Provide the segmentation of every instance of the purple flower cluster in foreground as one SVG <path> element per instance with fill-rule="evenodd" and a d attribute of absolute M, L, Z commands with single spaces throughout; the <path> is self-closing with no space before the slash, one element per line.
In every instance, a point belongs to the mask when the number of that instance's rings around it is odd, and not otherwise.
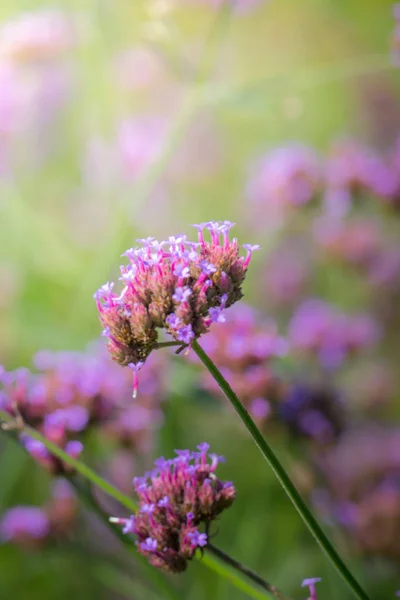
<path fill-rule="evenodd" d="M 134 484 L 139 500 L 139 511 L 129 518 L 111 518 L 111 521 L 123 525 L 123 533 L 134 533 L 138 538 L 137 544 L 139 552 L 145 556 L 153 566 L 169 572 L 183 572 L 187 567 L 188 563 L 194 556 L 197 549 L 207 545 L 209 525 L 221 512 L 232 504 L 235 498 L 235 489 L 232 483 L 219 480 L 216 474 L 217 466 L 224 458 L 208 452 L 210 446 L 205 443 L 198 445 L 198 453 L 187 450 L 176 450 L 177 457 L 169 460 L 160 457 L 155 463 L 155 469 L 141 478 L 134 478 Z M 202 533 L 199 529 L 199 525 L 205 525 L 206 532 Z"/>
<path fill-rule="evenodd" d="M 70 531 L 76 519 L 77 502 L 69 483 L 63 479 L 57 479 L 53 481 L 51 499 L 44 507 L 19 505 L 7 510 L 0 518 L 0 539 L 1 543 L 12 542 L 27 548 L 36 548 L 41 546 L 47 541 L 57 539 Z"/>
<path fill-rule="evenodd" d="M 37 428 L 50 440 L 76 459 L 84 448 L 80 439 L 88 428 L 97 425 L 103 433 L 112 437 L 127 447 L 149 451 L 154 430 L 161 421 L 160 401 L 163 382 L 163 362 L 159 356 L 150 361 L 143 373 L 142 393 L 139 401 L 132 405 L 131 398 L 131 378 L 111 361 L 106 351 L 101 345 L 93 344 L 84 352 L 60 352 L 40 351 L 35 357 L 35 373 L 23 368 L 0 373 L 0 407 L 13 415 L 17 407 L 25 423 Z M 42 465 L 52 472 L 61 473 L 70 469 L 49 453 L 42 443 L 23 434 L 21 440 L 26 449 Z"/>
<path fill-rule="evenodd" d="M 130 265 L 121 267 L 121 280 L 125 286 L 119 294 L 113 293 L 113 283 L 104 284 L 95 294 L 101 322 L 104 327 L 103 335 L 108 338 L 108 347 L 111 355 L 119 364 L 130 367 L 136 374 L 152 351 L 157 346 L 159 329 L 165 330 L 178 344 L 189 345 L 197 338 L 208 331 L 212 323 L 224 321 L 224 311 L 243 296 L 241 287 L 253 252 L 259 246 L 243 245 L 247 252 L 247 257 L 240 256 L 240 248 L 236 239 L 229 240 L 229 232 L 234 224 L 228 221 L 220 222 L 211 221 L 194 226 L 198 231 L 198 242 L 189 241 L 185 235 L 174 236 L 160 242 L 151 237 L 138 241 L 142 246 L 127 250 L 123 255 L 128 257 Z M 210 233 L 211 241 L 206 241 L 204 231 Z"/>
<path fill-rule="evenodd" d="M 317 356 L 320 362 L 325 368 L 332 369 L 340 367 L 348 355 L 366 348 L 373 347 L 380 339 L 380 329 L 372 317 L 366 314 L 349 315 L 339 311 L 328 303 L 318 299 L 310 299 L 300 305 L 293 316 L 289 325 L 289 337 L 293 350 Z"/>

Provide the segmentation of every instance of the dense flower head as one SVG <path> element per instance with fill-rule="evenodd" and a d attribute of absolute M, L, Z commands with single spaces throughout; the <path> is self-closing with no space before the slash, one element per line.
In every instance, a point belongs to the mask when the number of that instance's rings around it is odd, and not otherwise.
<path fill-rule="evenodd" d="M 196 550 L 208 544 L 208 529 L 211 522 L 217 518 L 223 510 L 231 506 L 235 498 L 235 489 L 232 483 L 220 481 L 216 474 L 217 465 L 223 461 L 223 457 L 208 452 L 210 445 L 203 443 L 197 447 L 198 451 L 176 450 L 177 458 L 167 460 L 162 457 L 155 461 L 155 469 L 143 477 L 134 479 L 134 485 L 139 501 L 139 511 L 128 519 L 112 518 L 111 521 L 123 525 L 123 532 L 137 535 L 137 545 L 139 552 L 145 556 L 153 566 L 169 572 L 182 572 L 187 568 L 188 562 L 195 556 Z M 200 524 L 204 526 L 206 531 L 202 533 L 199 529 Z"/>
<path fill-rule="evenodd" d="M 124 286 L 120 294 L 113 293 L 114 283 L 104 284 L 95 294 L 101 322 L 104 326 L 103 335 L 108 338 L 108 348 L 114 360 L 124 366 L 129 366 L 136 374 L 158 343 L 158 330 L 163 329 L 179 344 L 190 345 L 192 341 L 208 331 L 213 322 L 223 322 L 225 318 L 224 311 L 242 297 L 242 285 L 252 253 L 259 246 L 243 245 L 248 255 L 241 257 L 237 239 L 229 240 L 229 232 L 234 223 L 212 221 L 194 226 L 198 231 L 198 242 L 190 242 L 185 235 L 171 236 L 168 240 L 160 242 L 152 238 L 138 240 L 143 246 L 127 250 L 124 254 L 129 260 L 129 265 L 121 267 L 121 280 Z M 206 241 L 204 231 L 209 232 L 212 241 Z"/>
<path fill-rule="evenodd" d="M 151 446 L 154 431 L 163 419 L 160 407 L 161 389 L 164 381 L 163 372 L 164 361 L 159 355 L 151 360 L 143 371 L 141 400 L 132 405 L 131 398 L 131 380 L 129 374 L 117 367 L 101 344 L 92 344 L 83 352 L 65 351 L 61 352 L 41 351 L 34 356 L 35 370 L 21 369 L 0 372 L 0 407 L 11 414 L 18 410 L 24 422 L 39 429 L 46 437 L 76 459 L 84 447 L 79 439 L 89 427 L 98 426 L 102 432 L 128 447 L 148 451 Z M 27 451 L 42 465 L 52 472 L 70 471 L 68 467 L 51 455 L 42 443 L 23 434 L 20 439 Z"/>
<path fill-rule="evenodd" d="M 299 207 L 307 204 L 320 192 L 322 172 L 318 155 L 309 147 L 299 143 L 293 143 L 286 146 L 280 147 L 263 156 L 256 166 L 248 187 L 248 196 L 251 201 L 266 213 L 279 214 L 292 207 Z"/>
<path fill-rule="evenodd" d="M 11 542 L 29 548 L 36 548 L 51 540 L 66 534 L 71 530 L 76 518 L 77 502 L 70 485 L 65 479 L 55 479 L 52 486 L 51 497 L 48 503 L 41 507 L 20 505 L 9 508 L 0 518 L 0 539 L 1 543 Z"/>
<path fill-rule="evenodd" d="M 333 442 L 343 431 L 345 424 L 345 406 L 339 394 L 331 388 L 298 383 L 289 385 L 283 394 L 278 409 L 278 415 L 282 421 L 293 435 L 310 439 L 320 444 L 328 444 Z"/>
<path fill-rule="evenodd" d="M 310 299 L 303 302 L 298 308 L 294 314 L 289 325 L 289 337 L 293 350 L 312 355 L 316 355 L 323 367 L 333 369 L 341 366 L 345 358 L 350 354 L 364 349 L 373 347 L 378 341 L 380 337 L 380 329 L 374 319 L 369 314 L 361 314 L 351 315 L 341 312 L 331 305 L 319 299 Z"/>
<path fill-rule="evenodd" d="M 219 326 L 213 325 L 208 336 L 204 339 L 203 347 L 235 390 L 254 418 L 259 422 L 265 422 L 271 415 L 272 410 L 271 401 L 276 396 L 279 383 L 271 367 L 271 360 L 284 356 L 288 350 L 288 344 L 284 337 L 279 334 L 276 323 L 271 319 L 265 318 L 254 309 L 248 305 L 241 303 L 234 307 L 227 315 L 224 323 Z M 201 386 L 209 392 L 219 397 L 222 393 L 212 377 L 205 373 L 201 378 Z"/>
<path fill-rule="evenodd" d="M 319 475 L 323 482 L 323 487 L 315 491 L 313 499 L 316 506 L 328 520 L 342 526 L 349 536 L 351 542 L 359 552 L 365 555 L 386 558 L 400 564 L 400 545 L 399 541 L 400 521 L 400 431 L 395 428 L 374 425 L 370 425 L 351 430 L 343 434 L 338 443 L 323 455 L 319 454 L 314 457 Z"/>

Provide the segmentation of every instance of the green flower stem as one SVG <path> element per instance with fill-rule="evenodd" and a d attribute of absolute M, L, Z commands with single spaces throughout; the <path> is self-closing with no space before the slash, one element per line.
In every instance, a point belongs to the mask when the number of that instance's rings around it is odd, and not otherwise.
<path fill-rule="evenodd" d="M 231 403 L 267 462 L 271 468 L 311 533 L 339 573 L 359 600 L 369 600 L 369 598 L 347 567 L 313 515 L 288 475 L 285 469 L 237 396 L 214 363 L 205 352 L 196 340 L 191 344 L 194 351 Z"/>
<path fill-rule="evenodd" d="M 137 511 L 138 507 L 134 500 L 124 494 L 86 465 L 68 454 L 45 437 L 41 433 L 25 424 L 19 419 L 14 418 L 4 411 L 0 410 L 0 419 L 4 430 L 12 433 L 13 427 L 42 443 L 48 451 L 73 469 L 88 481 L 116 500 L 123 506 L 132 513 Z M 266 592 L 270 596 L 271 592 L 268 588 L 269 584 L 260 578 L 256 581 L 250 574 L 250 570 L 246 568 L 238 569 L 239 563 L 233 559 L 226 560 L 227 555 L 219 550 L 219 560 L 210 554 L 205 554 L 202 559 L 203 564 L 221 576 L 229 580 L 234 586 L 243 591 L 256 600 L 266 600 Z M 72 479 L 76 488 L 87 504 L 94 508 L 96 504 L 96 514 L 108 523 L 108 518 L 98 505 L 89 488 L 84 489 L 76 483 L 76 479 Z M 157 576 L 161 577 L 161 573 L 153 574 L 156 570 L 152 568 L 152 579 Z M 168 597 L 175 600 L 177 596 L 169 592 Z M 122 540 L 123 533 L 119 532 L 118 537 Z M 115 532 L 115 528 L 110 522 L 109 526 Z M 216 553 L 216 549 L 212 546 L 211 552 Z M 123 540 L 127 544 L 129 537 Z M 264 590 L 259 589 L 260 585 Z M 223 565 L 220 560 L 224 561 Z"/>

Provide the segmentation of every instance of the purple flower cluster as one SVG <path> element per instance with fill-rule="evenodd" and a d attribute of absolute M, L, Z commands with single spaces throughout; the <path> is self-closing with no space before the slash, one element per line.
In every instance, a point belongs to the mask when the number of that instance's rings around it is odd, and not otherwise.
<path fill-rule="evenodd" d="M 73 526 L 76 518 L 77 503 L 71 487 L 67 481 L 62 479 L 57 479 L 53 482 L 51 500 L 43 507 L 18 505 L 6 511 L 0 518 L 0 541 L 4 543 L 11 542 L 32 549 L 40 547 L 47 542 L 61 537 L 69 532 Z"/>
<path fill-rule="evenodd" d="M 124 254 L 130 261 L 129 265 L 121 267 L 121 280 L 125 286 L 119 294 L 113 293 L 113 283 L 104 284 L 95 294 L 100 320 L 104 328 L 103 335 L 108 338 L 108 348 L 113 359 L 123 366 L 129 366 L 136 374 L 158 343 L 158 329 L 163 330 L 183 346 L 190 345 L 192 341 L 208 331 L 212 323 L 224 321 L 224 311 L 243 296 L 241 287 L 253 252 L 259 246 L 243 245 L 247 252 L 247 257 L 240 256 L 240 249 L 236 239 L 229 240 L 229 232 L 234 223 L 212 221 L 194 226 L 198 231 L 198 242 L 188 241 L 186 235 L 172 236 L 167 240 L 160 242 L 152 238 L 138 240 L 143 246 L 127 250 Z M 205 240 L 204 231 L 208 231 L 212 241 Z"/>
<path fill-rule="evenodd" d="M 295 312 L 289 324 L 289 337 L 293 350 L 310 355 L 316 355 L 324 368 L 333 369 L 340 367 L 348 355 L 364 349 L 373 347 L 378 341 L 380 337 L 380 330 L 376 322 L 367 314 L 348 315 L 337 310 L 330 304 L 318 299 L 311 299 L 302 303 Z"/>
<path fill-rule="evenodd" d="M 288 343 L 279 333 L 276 325 L 273 320 L 264 318 L 253 308 L 242 303 L 234 307 L 226 316 L 225 322 L 219 327 L 212 326 L 210 332 L 203 342 L 203 347 L 235 390 L 254 418 L 260 422 L 266 422 L 272 414 L 272 407 L 270 401 L 275 399 L 278 392 L 279 381 L 274 374 L 270 364 L 272 360 L 284 356 L 288 350 Z M 208 391 L 220 397 L 221 393 L 220 388 L 208 374 L 204 374 L 201 379 L 201 386 Z"/>
<path fill-rule="evenodd" d="M 134 478 L 134 486 L 139 499 L 139 511 L 129 518 L 110 518 L 112 522 L 123 525 L 123 533 L 133 533 L 138 537 L 137 545 L 139 552 L 145 556 L 153 566 L 168 572 L 183 572 L 187 567 L 189 562 L 195 555 L 197 549 L 207 545 L 209 524 L 218 517 L 220 513 L 231 505 L 235 498 L 235 489 L 232 483 L 219 480 L 216 474 L 217 465 L 225 459 L 215 454 L 208 454 L 209 444 L 203 443 L 198 446 L 198 452 L 183 450 L 176 451 L 177 458 L 167 460 L 160 458 L 155 463 L 155 469 L 141 478 Z M 202 534 L 199 529 L 199 525 L 204 525 L 206 531 Z"/>
<path fill-rule="evenodd" d="M 160 358 L 151 360 L 144 371 L 142 393 L 139 401 L 132 405 L 131 398 L 131 381 L 129 376 L 111 361 L 105 349 L 99 344 L 89 346 L 86 352 L 59 352 L 41 351 L 35 357 L 36 373 L 25 369 L 19 369 L 9 372 L 3 370 L 0 377 L 3 388 L 0 392 L 0 406 L 12 414 L 17 409 L 26 423 L 37 428 L 50 440 L 76 459 L 84 448 L 81 441 L 76 439 L 84 434 L 88 427 L 99 426 L 103 434 L 111 436 L 126 447 L 144 450 L 150 449 L 154 431 L 163 418 L 159 406 L 163 381 L 163 362 Z M 21 440 L 26 449 L 41 464 L 52 472 L 61 473 L 70 469 L 49 453 L 42 443 L 23 434 Z"/>

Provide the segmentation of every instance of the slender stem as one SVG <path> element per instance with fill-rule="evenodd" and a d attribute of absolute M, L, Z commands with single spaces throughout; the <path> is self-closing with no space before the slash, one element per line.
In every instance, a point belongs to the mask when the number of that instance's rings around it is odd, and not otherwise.
<path fill-rule="evenodd" d="M 288 596 L 286 596 L 275 586 L 269 583 L 252 570 L 230 556 L 220 549 L 209 543 L 207 545 L 207 550 L 245 575 L 261 587 L 266 590 L 275 598 L 279 600 L 289 600 Z"/>
<path fill-rule="evenodd" d="M 155 344 L 153 348 L 154 349 L 156 350 L 161 349 L 168 347 L 173 347 L 177 346 L 181 347 L 183 345 L 182 342 L 172 341 L 168 341 L 170 342 L 160 342 Z"/>
<path fill-rule="evenodd" d="M 212 360 L 211 360 L 195 339 L 191 347 L 208 370 L 231 403 L 267 462 L 271 468 L 311 533 L 337 570 L 359 600 L 369 600 L 367 595 L 347 567 L 313 515 L 290 478 L 285 469 L 241 402 Z"/>
<path fill-rule="evenodd" d="M 116 500 L 123 506 L 132 512 L 136 512 L 138 508 L 137 504 L 129 497 L 125 495 L 86 465 L 68 454 L 49 440 L 36 430 L 23 423 L 19 425 L 19 431 L 39 441 L 55 456 L 68 465 L 90 482 Z M 265 592 L 256 588 L 254 579 L 249 577 L 249 572 L 241 571 L 235 567 L 236 561 L 226 561 L 224 557 L 227 556 L 222 552 L 221 557 L 225 564 L 223 566 L 212 556 L 206 554 L 203 558 L 202 562 L 209 568 L 218 574 L 231 581 L 234 586 L 243 591 L 256 600 L 261 600 L 265 599 Z M 13 434 L 12 427 L 16 420 L 11 415 L 4 411 L 0 410 L 0 420 L 3 422 L 0 426 L 0 430 L 6 431 L 1 425 L 7 425 L 8 429 L 7 434 Z M 84 498 L 87 503 L 97 503 L 92 494 L 86 492 Z M 100 507 L 95 511 L 100 517 L 104 518 L 104 513 Z M 248 576 L 249 582 L 244 579 L 243 575 Z M 122 538 L 123 533 L 117 537 Z M 154 576 L 154 568 L 152 572 Z"/>

